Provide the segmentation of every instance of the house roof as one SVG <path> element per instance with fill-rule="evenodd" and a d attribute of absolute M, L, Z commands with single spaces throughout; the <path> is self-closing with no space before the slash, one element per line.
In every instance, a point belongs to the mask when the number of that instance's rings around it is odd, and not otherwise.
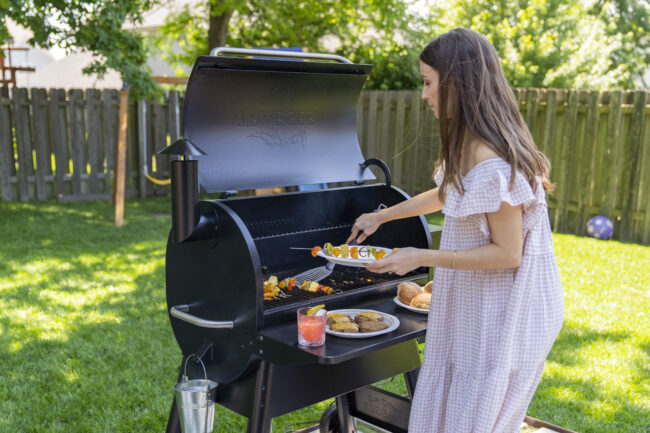
<path fill-rule="evenodd" d="M 17 85 L 23 87 L 65 88 L 63 89 L 78 88 L 122 88 L 122 81 L 119 73 L 110 69 L 101 79 L 94 75 L 86 75 L 81 71 L 90 64 L 93 60 L 92 54 L 87 52 L 78 52 L 70 54 L 63 58 L 37 68 L 35 72 L 28 75 L 17 77 Z"/>

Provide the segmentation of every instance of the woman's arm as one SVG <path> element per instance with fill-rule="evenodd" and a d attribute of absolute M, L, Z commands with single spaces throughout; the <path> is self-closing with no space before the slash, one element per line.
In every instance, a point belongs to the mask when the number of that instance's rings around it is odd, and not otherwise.
<path fill-rule="evenodd" d="M 348 243 L 355 239 L 361 244 L 368 236 L 375 232 L 380 225 L 389 221 L 432 213 L 441 210 L 443 206 L 443 202 L 438 198 L 438 187 L 419 194 L 405 201 L 380 211 L 361 215 L 355 222 L 352 228 L 352 233 L 346 242 Z"/>
<path fill-rule="evenodd" d="M 498 269 L 507 269 L 520 267 L 523 245 L 522 222 L 522 206 L 511 206 L 504 202 L 497 212 L 487 214 L 488 223 L 490 227 L 492 242 L 480 247 L 462 250 L 431 250 L 411 248 L 400 249 L 382 259 L 367 265 L 368 270 L 375 272 L 392 272 L 402 275 L 420 266 L 430 266 L 469 270 Z"/>

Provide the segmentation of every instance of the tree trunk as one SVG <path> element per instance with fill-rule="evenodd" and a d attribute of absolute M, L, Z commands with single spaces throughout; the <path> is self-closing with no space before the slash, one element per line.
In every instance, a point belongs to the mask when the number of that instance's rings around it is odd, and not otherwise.
<path fill-rule="evenodd" d="M 219 1 L 210 1 L 210 9 L 209 26 L 208 37 L 208 49 L 211 50 L 216 47 L 225 46 L 227 38 L 228 26 L 229 21 L 234 11 L 233 9 L 227 10 L 220 13 L 214 13 L 215 9 L 219 8 L 223 4 L 223 0 Z"/>

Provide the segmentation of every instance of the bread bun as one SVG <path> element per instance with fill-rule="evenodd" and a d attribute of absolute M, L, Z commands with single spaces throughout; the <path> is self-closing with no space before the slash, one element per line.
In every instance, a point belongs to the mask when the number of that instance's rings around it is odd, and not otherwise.
<path fill-rule="evenodd" d="M 397 295 L 400 301 L 406 305 L 410 305 L 411 300 L 419 294 L 422 293 L 422 288 L 417 284 L 413 282 L 403 282 L 398 285 L 398 290 Z"/>
<path fill-rule="evenodd" d="M 412 299 L 410 305 L 412 307 L 422 309 L 426 309 L 428 310 L 430 306 L 431 297 L 431 293 L 421 293 Z"/>
<path fill-rule="evenodd" d="M 423 292 L 426 293 L 432 293 L 432 289 L 433 281 L 429 281 L 424 287 L 423 285 Z"/>

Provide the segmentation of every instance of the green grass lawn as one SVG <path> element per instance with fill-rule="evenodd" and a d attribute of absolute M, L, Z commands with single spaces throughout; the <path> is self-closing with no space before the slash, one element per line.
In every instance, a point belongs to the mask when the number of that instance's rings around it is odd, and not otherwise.
<path fill-rule="evenodd" d="M 127 201 L 124 228 L 113 227 L 113 207 L 108 203 L 0 203 L 0 407 L 0 432 L 164 432 L 181 355 L 168 323 L 164 286 L 164 255 L 170 222 L 168 198 Z M 544 376 L 528 412 L 531 416 L 581 432 L 650 432 L 650 336 L 649 315 L 650 247 L 589 239 L 566 235 L 553 236 L 565 287 L 566 305 L 566 324 L 549 358 Z M 283 432 L 286 424 L 318 419 L 328 401 L 274 420 L 274 432 Z M 217 408 L 215 433 L 245 431 L 245 419 L 222 408 Z M 403 382 L 398 379 L 386 387 L 403 391 Z"/>

